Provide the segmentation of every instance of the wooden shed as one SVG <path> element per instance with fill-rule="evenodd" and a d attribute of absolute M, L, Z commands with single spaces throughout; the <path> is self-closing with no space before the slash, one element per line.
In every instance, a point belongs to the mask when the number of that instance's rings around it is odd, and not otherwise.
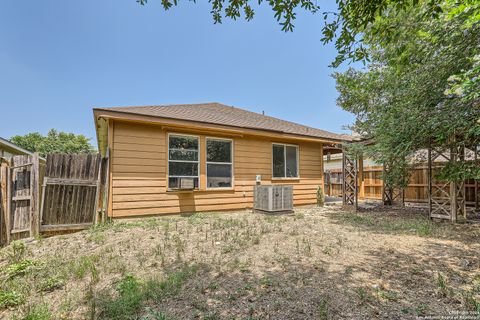
<path fill-rule="evenodd" d="M 294 205 L 309 205 L 317 203 L 317 187 L 323 187 L 323 155 L 325 149 L 338 150 L 338 144 L 351 140 L 350 136 L 337 134 L 252 112 L 238 108 L 217 103 L 129 107 L 95 108 L 94 114 L 99 150 L 104 155 L 110 155 L 109 168 L 108 215 L 114 218 L 203 211 L 218 211 L 251 208 L 253 204 L 253 188 L 255 184 L 289 184 L 294 186 Z"/>

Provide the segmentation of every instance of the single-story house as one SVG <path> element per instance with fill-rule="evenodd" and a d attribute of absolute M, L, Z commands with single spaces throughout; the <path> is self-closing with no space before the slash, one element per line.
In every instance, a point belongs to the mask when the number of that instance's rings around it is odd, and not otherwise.
<path fill-rule="evenodd" d="M 8 140 L 1 137 L 0 138 L 0 158 L 1 158 L 7 161 L 10 161 L 11 157 L 15 155 L 33 155 L 33 153 L 17 145 L 16 145 Z M 44 162 L 47 161 L 43 158 L 41 157 L 39 158 L 40 162 Z"/>
<path fill-rule="evenodd" d="M 350 136 L 337 134 L 237 108 L 217 103 L 175 105 L 93 108 L 99 150 L 105 156 L 108 152 L 110 159 L 108 216 L 113 217 L 131 217 L 135 216 L 253 208 L 253 188 L 255 184 L 288 184 L 294 186 L 294 205 L 311 205 L 317 202 L 317 187 L 323 187 L 323 151 L 338 152 L 339 143 L 352 140 Z"/>

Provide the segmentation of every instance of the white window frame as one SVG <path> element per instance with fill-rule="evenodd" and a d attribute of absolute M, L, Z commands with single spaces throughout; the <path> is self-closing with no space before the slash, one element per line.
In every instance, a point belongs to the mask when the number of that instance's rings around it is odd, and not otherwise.
<path fill-rule="evenodd" d="M 169 177 L 176 178 L 198 178 L 198 187 L 193 190 L 200 190 L 200 171 L 201 147 L 201 143 L 200 136 L 196 135 L 187 134 L 179 133 L 174 133 L 172 132 L 167 134 L 167 190 L 172 191 L 177 191 L 177 189 L 170 188 L 169 181 Z M 197 153 L 198 153 L 197 161 L 187 160 L 170 160 L 169 156 L 170 154 L 170 136 L 185 137 L 193 137 L 197 139 L 198 143 L 198 149 Z M 178 162 L 197 163 L 197 176 L 170 176 L 169 169 L 169 162 Z"/>
<path fill-rule="evenodd" d="M 206 173 L 205 177 L 206 189 L 209 190 L 232 190 L 234 187 L 234 139 L 216 137 L 206 136 L 205 139 L 205 167 Z M 231 187 L 209 187 L 208 184 L 208 164 L 224 164 L 222 165 L 230 164 L 231 166 Z M 209 162 L 207 158 L 207 140 L 227 141 L 231 143 L 231 162 Z"/>
<path fill-rule="evenodd" d="M 278 179 L 281 180 L 298 180 L 300 177 L 300 165 L 299 158 L 300 150 L 298 145 L 291 144 L 279 143 L 274 142 L 273 144 L 272 142 L 271 155 L 272 153 L 271 162 L 271 168 L 272 180 Z M 284 169 L 284 176 L 282 177 L 275 177 L 274 174 L 273 152 L 273 150 L 274 146 L 283 146 L 284 148 L 284 164 L 285 162 Z M 297 176 L 295 177 L 287 177 L 286 153 L 286 148 L 287 146 L 294 147 L 296 148 L 296 152 Z"/>

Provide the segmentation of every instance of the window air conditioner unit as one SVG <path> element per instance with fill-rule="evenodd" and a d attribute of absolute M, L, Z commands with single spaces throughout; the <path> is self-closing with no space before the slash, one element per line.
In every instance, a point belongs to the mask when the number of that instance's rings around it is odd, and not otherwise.
<path fill-rule="evenodd" d="M 293 212 L 293 186 L 289 185 L 256 185 L 254 188 L 254 210 L 259 211 L 271 213 L 280 213 Z"/>
<path fill-rule="evenodd" d="M 179 189 L 184 190 L 193 190 L 194 188 L 194 178 L 180 178 L 180 184 Z"/>

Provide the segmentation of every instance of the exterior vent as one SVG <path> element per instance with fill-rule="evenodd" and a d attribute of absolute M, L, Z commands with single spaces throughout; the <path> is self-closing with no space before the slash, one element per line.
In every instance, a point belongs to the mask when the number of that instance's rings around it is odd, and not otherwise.
<path fill-rule="evenodd" d="M 293 212 L 293 186 L 289 185 L 256 185 L 254 188 L 254 210 L 273 213 L 288 212 Z"/>

